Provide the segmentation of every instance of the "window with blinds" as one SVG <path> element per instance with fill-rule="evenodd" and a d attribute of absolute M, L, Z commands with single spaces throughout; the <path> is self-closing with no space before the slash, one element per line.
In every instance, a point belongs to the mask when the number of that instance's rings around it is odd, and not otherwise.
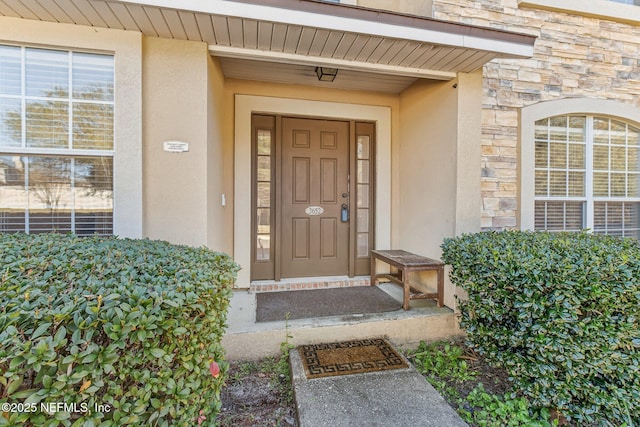
<path fill-rule="evenodd" d="M 535 122 L 535 229 L 550 231 L 573 231 L 588 229 L 598 233 L 640 238 L 640 129 L 626 122 L 606 117 L 567 115 L 543 119 Z"/>
<path fill-rule="evenodd" d="M 54 232 L 109 235 L 113 233 L 114 79 L 114 59 L 111 55 L 0 45 L 0 233 L 23 232 L 29 233 Z"/>
<path fill-rule="evenodd" d="M 618 3 L 628 4 L 631 5 L 640 6 L 640 0 L 608 0 L 610 1 Z"/>

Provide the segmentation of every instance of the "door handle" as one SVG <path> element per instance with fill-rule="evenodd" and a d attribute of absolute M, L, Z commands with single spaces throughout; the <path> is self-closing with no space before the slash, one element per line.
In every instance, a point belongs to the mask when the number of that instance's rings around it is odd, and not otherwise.
<path fill-rule="evenodd" d="M 344 222 L 348 222 L 349 220 L 349 209 L 347 204 L 345 203 L 344 202 L 341 206 L 341 221 Z"/>

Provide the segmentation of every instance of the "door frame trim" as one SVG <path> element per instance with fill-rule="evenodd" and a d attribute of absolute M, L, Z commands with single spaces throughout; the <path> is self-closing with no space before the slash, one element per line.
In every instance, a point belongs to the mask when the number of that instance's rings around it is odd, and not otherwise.
<path fill-rule="evenodd" d="M 300 115 L 315 117 L 369 121 L 375 123 L 376 139 L 376 157 L 375 232 L 375 248 L 390 248 L 391 238 L 391 107 L 376 106 L 331 102 L 235 94 L 234 145 L 234 260 L 244 268 L 238 273 L 237 284 L 241 287 L 249 286 L 251 280 L 250 275 L 252 235 L 251 222 L 252 213 L 251 132 L 251 113 L 259 113 L 279 115 Z"/>

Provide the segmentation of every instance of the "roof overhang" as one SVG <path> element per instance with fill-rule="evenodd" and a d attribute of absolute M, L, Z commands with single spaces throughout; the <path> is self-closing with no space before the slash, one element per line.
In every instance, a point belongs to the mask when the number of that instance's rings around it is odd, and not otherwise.
<path fill-rule="evenodd" d="M 309 66 L 324 66 L 356 71 L 419 78 L 446 80 L 453 79 L 458 72 L 471 72 L 495 58 L 526 58 L 532 56 L 535 36 L 347 5 L 308 0 L 81 0 L 59 2 L 39 0 L 0 0 L 0 15 L 47 21 L 138 31 L 147 36 L 202 41 L 208 44 L 210 52 L 215 56 Z"/>

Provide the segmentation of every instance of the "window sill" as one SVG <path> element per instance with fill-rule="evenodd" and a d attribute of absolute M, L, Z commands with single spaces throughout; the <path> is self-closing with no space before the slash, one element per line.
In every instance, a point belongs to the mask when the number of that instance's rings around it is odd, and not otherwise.
<path fill-rule="evenodd" d="M 610 20 L 635 25 L 640 25 L 640 7 L 604 0 L 591 0 L 587 2 L 580 0 L 518 0 L 518 6 L 563 12 Z"/>

